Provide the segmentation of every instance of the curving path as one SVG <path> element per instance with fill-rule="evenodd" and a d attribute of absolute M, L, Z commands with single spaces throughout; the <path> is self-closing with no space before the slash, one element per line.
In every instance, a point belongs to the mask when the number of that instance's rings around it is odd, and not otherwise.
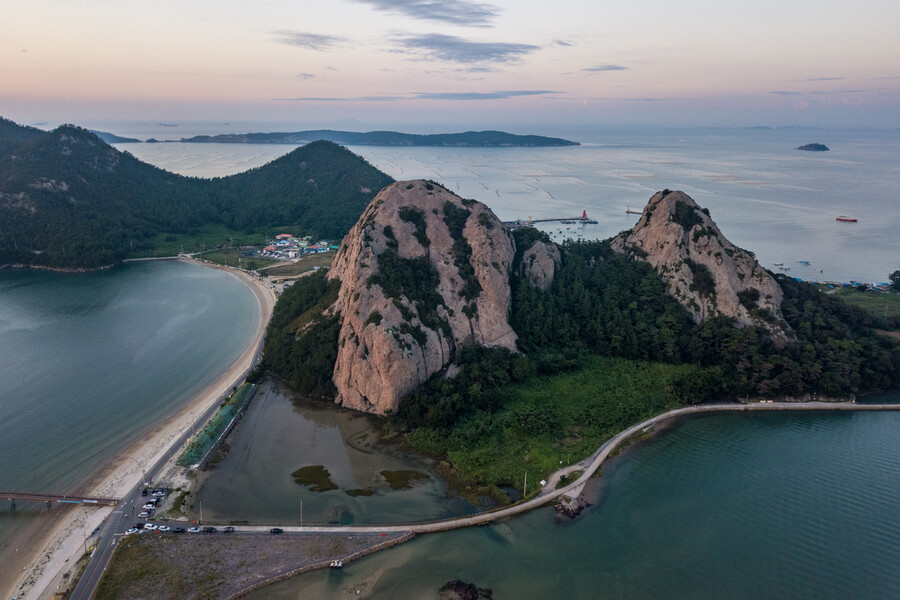
<path fill-rule="evenodd" d="M 468 516 L 421 523 L 339 526 L 297 526 L 287 525 L 279 526 L 286 532 L 346 533 L 357 532 L 362 533 L 395 532 L 430 533 L 484 524 L 500 519 L 514 516 L 538 508 L 562 496 L 577 497 L 587 482 L 616 448 L 636 434 L 658 423 L 672 418 L 705 413 L 770 411 L 900 411 L 900 404 L 858 404 L 854 402 L 809 402 L 803 403 L 761 402 L 744 404 L 714 404 L 686 407 L 668 411 L 625 429 L 599 447 L 593 455 L 550 476 L 547 483 L 538 495 L 530 500 L 500 509 Z M 584 470 L 583 474 L 574 482 L 559 489 L 553 489 L 560 476 L 576 470 Z M 246 526 L 238 528 L 240 532 L 268 532 L 269 526 Z"/>

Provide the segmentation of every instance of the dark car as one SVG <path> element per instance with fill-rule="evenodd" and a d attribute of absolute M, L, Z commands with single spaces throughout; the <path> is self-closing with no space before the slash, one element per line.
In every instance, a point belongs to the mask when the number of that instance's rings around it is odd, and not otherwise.
<path fill-rule="evenodd" d="M 148 491 L 147 489 L 143 489 L 141 493 L 142 496 L 146 496 L 148 495 Z"/>
<path fill-rule="evenodd" d="M 211 526 L 207 526 L 202 528 L 202 532 L 205 533 L 216 533 L 217 529 Z"/>
<path fill-rule="evenodd" d="M 281 534 L 283 533 L 283 529 L 279 528 L 271 528 L 270 530 L 270 534 Z"/>
<path fill-rule="evenodd" d="M 132 525 L 132 528 L 138 529 L 139 530 L 143 529 L 144 525 L 144 523 L 142 522 L 137 522 Z"/>
<path fill-rule="evenodd" d="M 224 534 L 225 533 L 232 533 L 235 531 L 234 527 L 230 526 L 228 526 L 223 529 Z"/>
<path fill-rule="evenodd" d="M 174 533 L 185 533 L 186 531 L 187 530 L 183 527 L 176 527 L 172 529 L 173 534 Z"/>

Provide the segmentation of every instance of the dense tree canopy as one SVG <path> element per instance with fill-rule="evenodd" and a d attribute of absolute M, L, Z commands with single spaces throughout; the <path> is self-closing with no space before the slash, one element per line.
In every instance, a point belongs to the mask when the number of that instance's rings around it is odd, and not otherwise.
<path fill-rule="evenodd" d="M 154 237 L 164 233 L 189 234 L 208 224 L 222 224 L 233 230 L 251 233 L 290 227 L 316 237 L 340 238 L 347 232 L 370 201 L 391 179 L 346 149 L 329 142 L 317 142 L 298 149 L 266 165 L 241 174 L 210 180 L 185 177 L 161 170 L 113 148 L 88 131 L 74 126 L 63 126 L 47 134 L 6 121 L 0 122 L 0 265 L 16 263 L 61 267 L 94 267 L 112 264 L 149 245 Z"/>

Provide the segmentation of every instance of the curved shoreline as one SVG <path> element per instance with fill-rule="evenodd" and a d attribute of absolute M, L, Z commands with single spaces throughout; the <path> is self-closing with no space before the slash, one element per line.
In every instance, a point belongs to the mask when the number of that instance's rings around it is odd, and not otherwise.
<path fill-rule="evenodd" d="M 275 304 L 275 293 L 264 283 L 244 271 L 187 258 L 180 258 L 184 261 L 229 272 L 249 288 L 257 300 L 257 331 L 240 356 L 221 372 L 202 390 L 154 428 L 146 432 L 106 463 L 81 486 L 86 494 L 94 496 L 121 497 L 142 480 L 143 473 L 138 465 L 154 463 L 182 433 L 194 426 L 197 417 L 229 393 L 232 387 L 240 383 L 254 364 L 261 351 L 264 334 Z M 41 537 L 30 540 L 30 549 L 26 557 L 29 567 L 3 583 L 9 589 L 0 589 L 7 597 L 32 598 L 44 597 L 61 582 L 63 573 L 74 566 L 76 560 L 83 553 L 84 531 L 93 532 L 114 509 L 80 508 L 65 511 L 55 523 L 41 526 Z"/>

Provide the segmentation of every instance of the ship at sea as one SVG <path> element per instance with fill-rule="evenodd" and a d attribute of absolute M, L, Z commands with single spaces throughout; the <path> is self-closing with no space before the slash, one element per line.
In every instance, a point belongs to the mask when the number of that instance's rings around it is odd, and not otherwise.
<path fill-rule="evenodd" d="M 850 222 L 854 223 L 858 222 L 858 219 L 853 217 L 843 215 L 841 216 L 836 217 L 836 221 L 846 222 Z"/>

